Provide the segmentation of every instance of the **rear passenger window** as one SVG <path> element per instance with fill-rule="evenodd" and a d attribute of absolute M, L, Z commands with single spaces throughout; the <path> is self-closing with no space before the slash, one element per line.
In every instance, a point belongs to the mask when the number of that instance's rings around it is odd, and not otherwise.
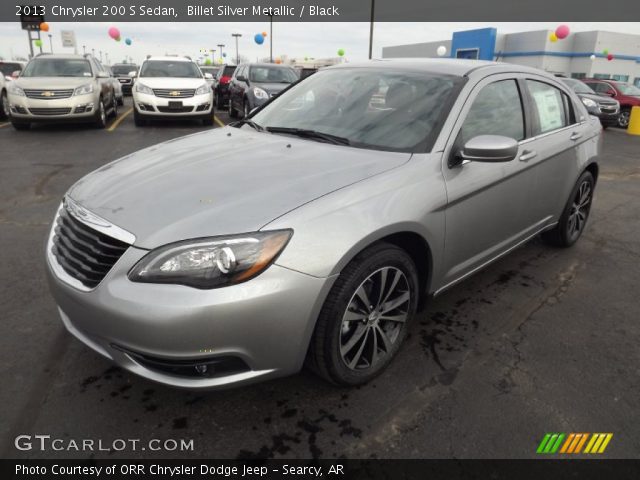
<path fill-rule="evenodd" d="M 462 126 L 457 142 L 462 145 L 472 138 L 479 135 L 499 135 L 509 137 L 519 141 L 525 139 L 524 117 L 520 93 L 515 80 L 503 80 L 488 85 L 483 88 L 475 99 Z"/>
<path fill-rule="evenodd" d="M 535 133 L 540 134 L 550 132 L 554 130 L 562 128 L 568 125 L 567 113 L 563 97 L 564 95 L 560 90 L 548 84 L 542 82 L 531 80 L 527 80 L 527 84 L 533 100 L 534 110 L 537 115 L 538 121 L 538 125 Z"/>

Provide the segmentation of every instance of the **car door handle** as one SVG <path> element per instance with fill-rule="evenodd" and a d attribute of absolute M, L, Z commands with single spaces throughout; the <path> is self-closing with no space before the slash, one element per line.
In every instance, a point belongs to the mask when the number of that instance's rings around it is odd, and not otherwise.
<path fill-rule="evenodd" d="M 536 157 L 537 156 L 537 152 L 536 151 L 524 150 L 522 154 L 519 158 L 520 161 L 526 162 Z"/>
<path fill-rule="evenodd" d="M 578 132 L 573 132 L 570 137 L 570 140 L 575 141 L 581 138 L 582 136 L 582 134 Z"/>

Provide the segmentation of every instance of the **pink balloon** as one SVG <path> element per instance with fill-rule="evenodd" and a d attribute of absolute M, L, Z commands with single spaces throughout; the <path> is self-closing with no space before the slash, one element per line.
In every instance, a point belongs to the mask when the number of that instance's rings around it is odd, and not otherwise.
<path fill-rule="evenodd" d="M 555 32 L 558 39 L 563 39 L 567 37 L 570 33 L 570 29 L 568 25 L 563 24 L 563 25 L 558 26 Z"/>
<path fill-rule="evenodd" d="M 120 37 L 120 32 L 118 28 L 111 26 L 108 31 L 109 36 L 113 39 Z"/>

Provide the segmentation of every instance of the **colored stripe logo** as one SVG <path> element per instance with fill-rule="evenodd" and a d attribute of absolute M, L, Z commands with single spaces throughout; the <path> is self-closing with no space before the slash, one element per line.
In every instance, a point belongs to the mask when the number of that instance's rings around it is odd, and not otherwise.
<path fill-rule="evenodd" d="M 613 436 L 613 433 L 546 433 L 543 438 L 538 447 L 536 453 L 541 454 L 578 454 L 582 453 L 587 454 L 602 454 L 606 449 Z"/>

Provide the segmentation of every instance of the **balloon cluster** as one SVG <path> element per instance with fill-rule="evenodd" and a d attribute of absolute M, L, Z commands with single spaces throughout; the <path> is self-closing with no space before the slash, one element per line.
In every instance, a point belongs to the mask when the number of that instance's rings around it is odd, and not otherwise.
<path fill-rule="evenodd" d="M 563 25 L 558 26 L 555 31 L 550 34 L 549 39 L 553 44 L 559 40 L 560 40 L 564 39 L 568 37 L 570 33 L 570 29 L 568 25 L 563 24 Z"/>
<path fill-rule="evenodd" d="M 254 40 L 256 44 L 261 45 L 263 44 L 265 39 L 267 36 L 267 32 L 265 31 L 261 33 L 257 33 L 254 37 Z"/>
<path fill-rule="evenodd" d="M 108 29 L 108 33 L 109 37 L 118 42 L 120 42 L 122 39 L 120 30 L 117 27 L 113 26 Z M 131 45 L 132 43 L 132 39 L 127 37 L 126 39 L 125 37 L 125 44 L 127 45 Z"/>

